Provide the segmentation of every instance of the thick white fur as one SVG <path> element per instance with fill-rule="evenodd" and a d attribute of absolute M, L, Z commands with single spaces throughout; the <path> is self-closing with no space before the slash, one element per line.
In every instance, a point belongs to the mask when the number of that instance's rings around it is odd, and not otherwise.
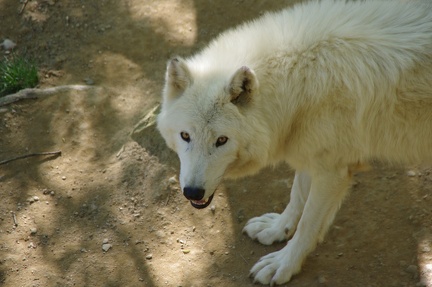
<path fill-rule="evenodd" d="M 262 258 L 251 270 L 254 280 L 264 284 L 281 284 L 290 280 L 291 276 L 299 271 L 306 256 L 325 235 L 350 185 L 350 174 L 359 164 L 373 159 L 398 163 L 432 162 L 432 5 L 430 1 L 382 1 L 350 2 L 324 0 L 300 5 L 280 12 L 267 14 L 259 19 L 224 33 L 198 54 L 185 60 L 179 58 L 171 61 L 168 66 L 162 111 L 158 119 L 158 127 L 169 146 L 178 153 L 181 163 L 180 183 L 182 187 L 193 186 L 205 189 L 205 199 L 212 195 L 223 177 L 237 177 L 255 173 L 264 167 L 286 160 L 296 171 L 290 202 L 282 214 L 267 214 L 250 220 L 243 229 L 248 235 L 264 244 L 270 244 L 293 236 L 285 248 Z M 221 135 L 229 138 L 225 145 L 216 147 L 215 142 Z M 183 131 L 190 135 L 190 142 L 183 141 L 179 134 Z"/>

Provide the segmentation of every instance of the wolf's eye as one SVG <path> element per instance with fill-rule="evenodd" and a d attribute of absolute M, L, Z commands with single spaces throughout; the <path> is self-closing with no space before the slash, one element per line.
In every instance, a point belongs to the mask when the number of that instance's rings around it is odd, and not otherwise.
<path fill-rule="evenodd" d="M 186 132 L 181 132 L 180 134 L 182 139 L 187 142 L 190 142 L 190 135 Z"/>
<path fill-rule="evenodd" d="M 225 136 L 222 136 L 218 138 L 216 142 L 216 147 L 218 147 L 224 145 L 228 140 L 229 139 Z"/>

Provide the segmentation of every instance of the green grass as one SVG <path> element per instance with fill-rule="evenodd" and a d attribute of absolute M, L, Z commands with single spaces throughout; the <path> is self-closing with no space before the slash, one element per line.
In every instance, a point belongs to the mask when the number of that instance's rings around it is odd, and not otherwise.
<path fill-rule="evenodd" d="M 13 93 L 25 88 L 31 88 L 35 87 L 38 83 L 39 79 L 38 78 L 37 69 L 34 63 L 26 58 L 25 57 L 13 55 L 0 61 L 0 97 Z"/>

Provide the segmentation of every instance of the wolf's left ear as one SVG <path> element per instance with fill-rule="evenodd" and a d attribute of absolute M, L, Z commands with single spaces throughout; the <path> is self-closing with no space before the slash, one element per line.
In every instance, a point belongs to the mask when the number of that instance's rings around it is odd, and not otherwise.
<path fill-rule="evenodd" d="M 165 100 L 170 100 L 175 98 L 181 95 L 192 83 L 192 78 L 189 70 L 184 60 L 179 57 L 175 57 L 168 62 L 165 81 L 164 96 Z"/>
<path fill-rule="evenodd" d="M 231 98 L 231 102 L 237 105 L 242 105 L 246 104 L 251 101 L 253 95 L 258 88 L 258 81 L 254 71 L 247 67 L 243 66 L 235 72 L 235 73 L 232 77 L 228 86 L 228 91 Z"/>

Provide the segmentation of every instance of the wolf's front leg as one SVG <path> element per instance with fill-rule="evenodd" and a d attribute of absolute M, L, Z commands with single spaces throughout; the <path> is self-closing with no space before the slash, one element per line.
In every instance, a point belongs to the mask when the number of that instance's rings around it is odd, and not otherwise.
<path fill-rule="evenodd" d="M 308 197 L 311 184 L 311 178 L 307 173 L 301 172 L 296 172 L 292 188 L 290 201 L 282 214 L 270 213 L 265 214 L 259 217 L 255 217 L 249 220 L 242 231 L 246 233 L 253 239 L 257 239 L 261 243 L 267 245 L 288 239 L 294 234 L 299 220 L 302 214 L 306 201 Z"/>
<path fill-rule="evenodd" d="M 294 274 L 298 273 L 305 258 L 315 247 L 318 242 L 322 241 L 326 232 L 334 218 L 347 191 L 350 185 L 350 177 L 348 173 L 348 169 L 344 169 L 333 172 L 312 173 L 312 183 L 310 193 L 296 231 L 293 237 L 283 249 L 263 257 L 255 264 L 251 270 L 251 274 L 254 278 L 254 281 L 269 285 L 282 284 L 288 282 Z"/>

